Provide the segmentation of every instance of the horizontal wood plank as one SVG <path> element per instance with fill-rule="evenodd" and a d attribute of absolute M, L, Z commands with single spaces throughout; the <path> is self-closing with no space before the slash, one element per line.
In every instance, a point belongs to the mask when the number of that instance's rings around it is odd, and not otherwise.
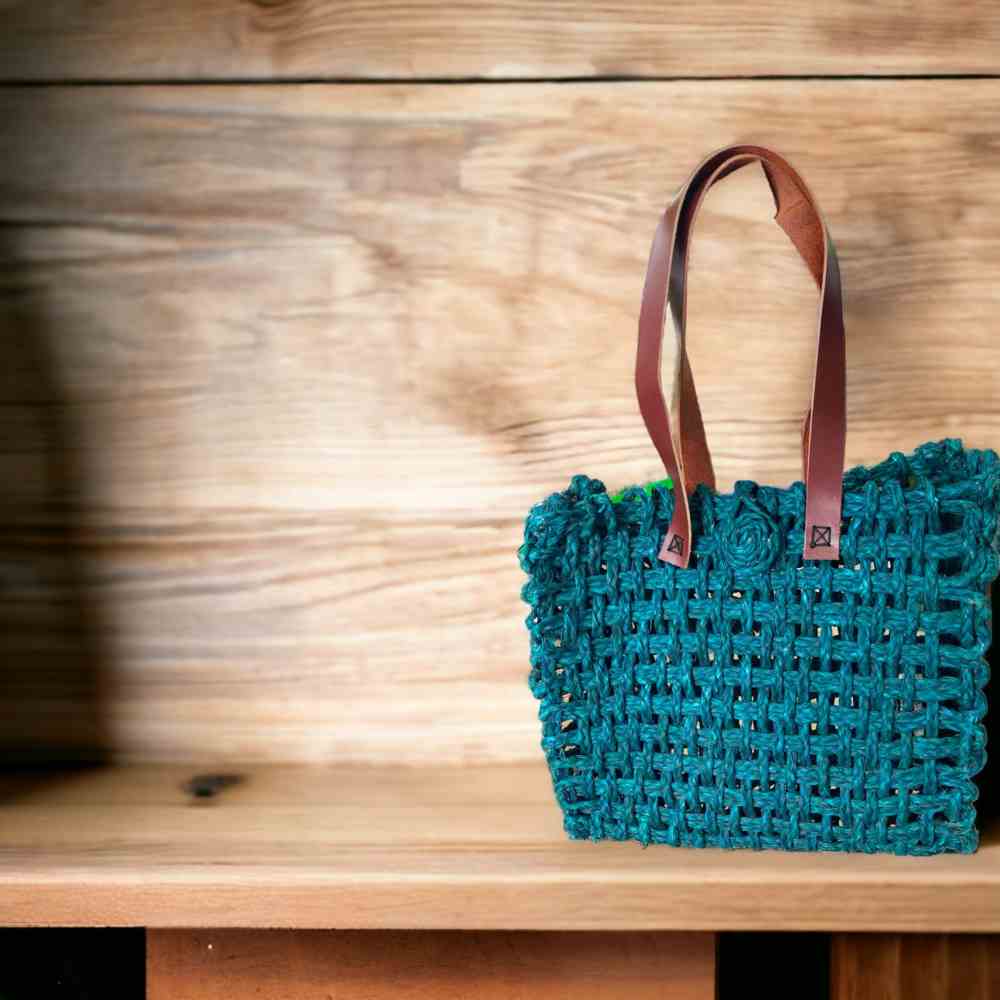
<path fill-rule="evenodd" d="M 1000 259 L 1000 193 L 993 153 L 1000 80 L 893 83 L 867 81 L 599 85 L 57 88 L 0 90 L 0 405 L 0 474 L 4 483 L 0 646 L 7 661 L 26 664 L 21 696 L 0 707 L 0 732 L 17 744 L 33 731 L 58 737 L 82 691 L 96 700 L 73 731 L 105 741 L 125 759 L 358 761 L 518 761 L 537 755 L 536 710 L 526 689 L 527 649 L 515 553 L 527 508 L 583 471 L 615 488 L 661 475 L 635 406 L 630 377 L 637 310 L 649 239 L 663 202 L 707 150 L 749 134 L 787 153 L 814 187 L 840 249 L 846 289 L 850 368 L 848 462 L 870 462 L 950 434 L 982 447 L 1000 441 L 1000 346 L 995 335 Z M 697 225 L 690 293 L 691 355 L 722 486 L 744 477 L 784 484 L 795 478 L 813 344 L 815 288 L 770 215 L 766 184 L 747 170 L 719 185 Z"/>
<path fill-rule="evenodd" d="M 647 0 L 619 0 L 597 4 L 582 0 L 474 0 L 460 4 L 413 0 L 395 4 L 294 0 L 247 3 L 240 0 L 108 0 L 96 6 L 86 0 L 7 0 L 2 6 L 5 30 L 0 38 L 0 78 L 10 80 L 131 80 L 510 78 L 863 74 L 996 73 L 1000 37 L 1000 10 L 985 0 L 918 0 L 902 7 L 837 0 L 820 5 L 777 0 L 686 0 L 668 5 Z"/>
<path fill-rule="evenodd" d="M 207 799 L 195 799 L 184 789 L 193 771 L 176 766 L 131 766 L 81 774 L 41 784 L 7 778 L 0 782 L 0 925 L 146 925 L 152 927 L 283 927 L 361 929 L 723 930 L 1000 931 L 1000 826 L 992 822 L 976 855 L 925 858 L 685 849 L 565 840 L 545 765 L 535 764 L 455 768 L 255 767 L 240 769 L 244 781 Z"/>
<path fill-rule="evenodd" d="M 993 1000 L 1000 995 L 1000 936 L 978 934 L 956 935 L 838 934 L 833 936 L 831 950 L 831 1000 Z"/>
<path fill-rule="evenodd" d="M 411 1000 L 508 1000 L 513 997 L 529 1000 L 574 1000 L 583 993 L 592 1000 L 661 1000 L 667 982 L 672 1000 L 715 1000 L 715 937 L 710 934 L 523 932 L 399 932 L 231 930 L 152 930 L 147 937 L 147 994 L 150 1000 L 227 1000 L 235 996 L 253 996 L 262 1000 L 390 1000 L 404 995 Z"/>

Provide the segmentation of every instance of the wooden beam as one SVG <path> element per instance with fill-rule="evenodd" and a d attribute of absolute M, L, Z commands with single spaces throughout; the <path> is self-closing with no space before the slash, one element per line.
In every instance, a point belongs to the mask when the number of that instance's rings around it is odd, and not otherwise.
<path fill-rule="evenodd" d="M 511 997 L 569 1000 L 585 995 L 592 1000 L 653 1000 L 668 995 L 674 1000 L 713 1000 L 715 993 L 715 935 L 708 934 L 525 932 L 407 932 L 181 930 L 149 932 L 147 943 L 147 994 L 150 1000 L 220 1000 L 251 995 L 260 1000 L 310 1000 L 314 998 L 384 1000 L 404 995 L 412 1000 L 506 1000 Z"/>
<path fill-rule="evenodd" d="M 928 934 L 905 935 L 893 934 L 835 934 L 831 946 L 831 1000 L 993 1000 L 1000 995 L 1000 936 L 976 934 L 960 935 Z"/>
<path fill-rule="evenodd" d="M 526 766 L 405 767 L 263 767 L 242 769 L 243 781 L 206 798 L 194 798 L 186 788 L 195 771 L 175 765 L 109 768 L 40 784 L 30 777 L 0 780 L 0 925 L 389 929 L 564 930 L 766 930 L 1000 931 L 1000 823 L 987 824 L 978 854 L 926 858 L 684 849 L 567 841 L 546 768 L 540 760 Z"/>
<path fill-rule="evenodd" d="M 1000 40 L 1000 15 L 994 5 L 973 0 L 916 0 L 905 7 L 834 0 L 821 6 L 752 0 L 685 0 L 667 5 L 648 0 L 621 0 L 599 4 L 581 0 L 535 3 L 530 0 L 472 0 L 461 5 L 417 0 L 386 5 L 337 2 L 246 3 L 235 0 L 108 0 L 96 7 L 84 0 L 47 3 L 36 0 L 9 0 L 4 6 L 4 31 L 0 39 L 0 77 L 9 80 L 352 79 L 602 77 L 994 73 Z"/>

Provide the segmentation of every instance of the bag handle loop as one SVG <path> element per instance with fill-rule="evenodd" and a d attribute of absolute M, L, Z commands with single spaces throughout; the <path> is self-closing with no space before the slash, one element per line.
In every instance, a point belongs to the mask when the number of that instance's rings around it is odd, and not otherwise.
<path fill-rule="evenodd" d="M 699 165 L 661 218 L 653 239 L 640 310 L 635 380 L 640 411 L 652 441 L 672 481 L 675 499 L 673 516 L 658 557 L 682 569 L 689 564 L 691 544 L 689 494 L 700 482 L 714 489 L 714 475 L 686 348 L 686 277 L 690 232 L 703 195 L 720 179 L 750 163 L 761 162 L 776 203 L 776 219 L 804 259 L 820 289 L 817 346 L 811 402 L 803 428 L 803 463 L 806 497 L 803 559 L 834 560 L 839 558 L 842 486 L 846 437 L 846 365 L 841 284 L 836 251 L 813 197 L 796 171 L 781 156 L 759 145 L 733 145 L 714 152 Z M 668 301 L 676 339 L 673 392 L 677 405 L 680 457 L 675 446 L 660 374 L 662 339 Z"/>

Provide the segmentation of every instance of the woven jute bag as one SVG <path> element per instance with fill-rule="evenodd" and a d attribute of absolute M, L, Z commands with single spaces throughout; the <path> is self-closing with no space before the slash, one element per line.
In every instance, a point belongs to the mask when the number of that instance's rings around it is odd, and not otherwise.
<path fill-rule="evenodd" d="M 997 528 L 1000 463 L 995 452 L 970 450 L 950 439 L 844 473 L 846 364 L 840 276 L 834 247 L 812 195 L 786 160 L 761 146 L 737 145 L 713 153 L 698 167 L 664 214 L 655 233 L 642 299 L 635 380 L 640 411 L 669 478 L 610 497 L 601 482 L 582 475 L 530 511 L 520 552 L 531 649 L 530 687 L 540 702 L 542 745 L 569 836 L 675 845 L 928 854 L 976 850 L 975 776 L 985 763 L 986 654 L 991 638 L 989 588 L 998 573 Z M 804 481 L 782 488 L 739 481 L 731 493 L 717 492 L 685 344 L 685 284 L 690 233 L 701 198 L 717 180 L 754 161 L 762 164 L 777 206 L 776 218 L 804 260 L 820 290 L 817 351 L 811 405 L 803 430 Z M 668 315 L 676 340 L 670 408 L 661 387 L 661 340 Z"/>

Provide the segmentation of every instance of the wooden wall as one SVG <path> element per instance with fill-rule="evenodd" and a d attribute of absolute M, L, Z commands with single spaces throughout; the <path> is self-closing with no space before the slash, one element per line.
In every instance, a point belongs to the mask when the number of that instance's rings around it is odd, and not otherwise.
<path fill-rule="evenodd" d="M 996 74 L 1000 39 L 1000 9 L 988 0 L 912 0 L 905 4 L 835 0 L 822 4 L 769 0 L 677 0 L 669 4 L 643 0 L 546 0 L 466 0 L 462 4 L 429 0 L 405 0 L 391 5 L 344 0 L 105 0 L 3 0 L 6 31 L 0 42 L 0 77 L 10 80 L 339 80 L 346 79 L 447 80 L 484 77 L 499 80 L 579 77 L 738 76 Z"/>
<path fill-rule="evenodd" d="M 22 2 L 4 4 L 0 96 L 0 646 L 11 695 L 0 704 L 0 730 L 11 753 L 106 748 L 123 759 L 428 762 L 534 758 L 538 741 L 515 553 L 527 508 L 582 470 L 617 487 L 661 474 L 636 410 L 630 380 L 638 302 L 649 241 L 661 206 L 704 153 L 731 140 L 771 143 L 799 166 L 821 202 L 840 252 L 847 296 L 850 465 L 952 434 L 980 447 L 1000 442 L 1000 178 L 1000 10 L 989 2 L 807 5 L 777 2 L 679 4 L 406 4 L 182 2 Z M 776 226 L 759 172 L 743 171 L 713 192 L 695 239 L 689 315 L 692 357 L 720 479 L 793 480 L 813 343 L 815 288 Z"/>

